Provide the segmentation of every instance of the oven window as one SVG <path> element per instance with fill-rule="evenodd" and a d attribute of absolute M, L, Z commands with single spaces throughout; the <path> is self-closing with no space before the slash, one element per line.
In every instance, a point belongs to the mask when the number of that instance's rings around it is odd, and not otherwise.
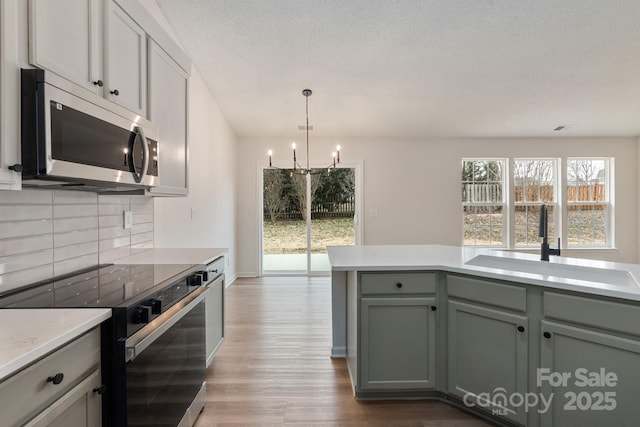
<path fill-rule="evenodd" d="M 129 426 L 177 426 L 200 389 L 205 379 L 205 303 L 201 302 L 171 328 L 133 360 L 126 364 L 127 374 L 127 417 Z"/>

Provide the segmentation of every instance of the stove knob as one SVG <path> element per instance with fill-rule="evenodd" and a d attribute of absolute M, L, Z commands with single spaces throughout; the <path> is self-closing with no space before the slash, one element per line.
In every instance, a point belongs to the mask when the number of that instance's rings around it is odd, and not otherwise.
<path fill-rule="evenodd" d="M 202 276 L 198 274 L 193 274 L 195 275 L 188 276 L 187 279 L 187 285 L 190 286 L 201 286 L 202 284 Z"/>
<path fill-rule="evenodd" d="M 141 305 L 136 309 L 135 314 L 134 322 L 137 323 L 148 323 L 151 321 L 152 315 L 152 307 L 147 305 Z"/>
<path fill-rule="evenodd" d="M 209 280 L 208 275 L 209 272 L 207 271 L 203 271 L 199 273 L 202 277 L 202 279 L 205 283 L 206 282 Z"/>
<path fill-rule="evenodd" d="M 152 314 L 161 314 L 162 310 L 162 301 L 158 299 L 152 299 L 148 301 L 148 305 L 151 306 L 152 312 Z"/>

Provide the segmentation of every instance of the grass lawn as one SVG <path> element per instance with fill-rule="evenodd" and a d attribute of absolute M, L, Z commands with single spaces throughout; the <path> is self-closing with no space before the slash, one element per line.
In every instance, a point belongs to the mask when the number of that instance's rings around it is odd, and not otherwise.
<path fill-rule="evenodd" d="M 274 223 L 267 220 L 264 224 L 264 254 L 297 254 L 306 252 L 306 222 L 302 220 L 279 220 Z M 326 253 L 326 246 L 339 245 L 353 245 L 355 241 L 355 231 L 353 218 L 327 218 L 311 220 L 311 240 L 311 253 Z"/>

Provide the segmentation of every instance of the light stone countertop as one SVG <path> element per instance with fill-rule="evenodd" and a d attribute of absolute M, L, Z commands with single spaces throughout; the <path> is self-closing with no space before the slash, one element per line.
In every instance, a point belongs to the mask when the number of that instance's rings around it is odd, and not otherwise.
<path fill-rule="evenodd" d="M 0 309 L 0 381 L 26 367 L 56 349 L 71 341 L 111 317 L 111 309 Z"/>
<path fill-rule="evenodd" d="M 228 248 L 155 248 L 146 250 L 121 258 L 111 261 L 111 263 L 118 264 L 183 264 L 204 265 L 228 253 Z"/>
<path fill-rule="evenodd" d="M 552 256 L 548 263 L 541 261 L 539 255 L 464 247 L 437 245 L 363 245 L 359 246 L 339 246 L 327 247 L 332 271 L 382 271 L 437 270 L 543 286 L 548 288 L 572 291 L 636 301 L 640 301 L 640 265 Z M 498 264 L 502 264 L 503 268 L 487 267 L 467 264 L 479 255 L 487 256 Z M 528 269 L 533 271 L 518 271 L 519 265 L 524 265 L 524 270 Z"/>

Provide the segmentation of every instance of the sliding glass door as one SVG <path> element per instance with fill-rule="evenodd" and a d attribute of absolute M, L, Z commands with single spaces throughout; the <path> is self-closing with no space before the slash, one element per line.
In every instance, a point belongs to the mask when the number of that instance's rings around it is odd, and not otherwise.
<path fill-rule="evenodd" d="M 314 169 L 311 174 L 302 174 L 298 171 L 277 169 L 263 169 L 263 232 L 262 269 L 264 274 L 324 274 L 330 270 L 326 246 L 337 245 L 354 245 L 356 240 L 355 168 L 336 168 L 329 171 L 325 169 Z"/>

